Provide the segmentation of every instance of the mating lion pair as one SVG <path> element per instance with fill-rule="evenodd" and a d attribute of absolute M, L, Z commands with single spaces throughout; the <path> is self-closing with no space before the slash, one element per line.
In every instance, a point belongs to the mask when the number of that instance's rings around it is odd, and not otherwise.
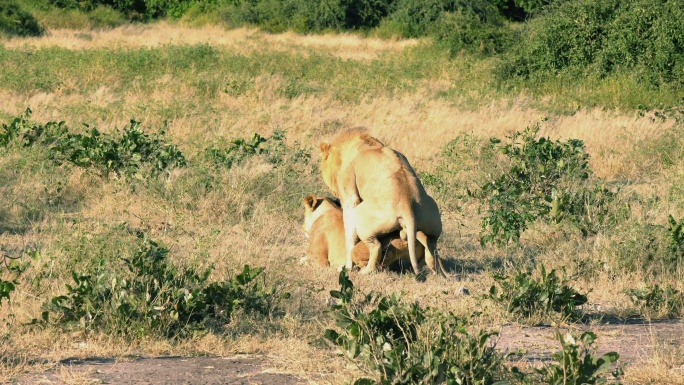
<path fill-rule="evenodd" d="M 350 270 L 354 263 L 362 267 L 361 273 L 368 274 L 399 259 L 404 259 L 407 251 L 411 265 L 417 275 L 420 271 L 420 265 L 424 262 L 434 273 L 439 268 L 444 272 L 436 250 L 436 244 L 442 230 L 440 214 L 436 203 L 427 193 L 406 158 L 400 153 L 385 146 L 364 129 L 356 128 L 339 134 L 333 141 L 320 143 L 321 168 L 324 182 L 341 202 L 341 208 L 333 199 L 308 196 L 304 199 L 305 213 L 305 230 L 310 238 L 307 256 L 323 264 L 340 262 L 343 249 L 345 257 L 344 264 Z M 381 251 L 384 247 L 384 258 L 379 266 Z"/>

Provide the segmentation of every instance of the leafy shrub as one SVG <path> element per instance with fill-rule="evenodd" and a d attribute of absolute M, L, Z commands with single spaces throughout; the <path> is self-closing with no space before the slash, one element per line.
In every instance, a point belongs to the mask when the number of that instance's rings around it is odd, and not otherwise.
<path fill-rule="evenodd" d="M 262 144 L 266 143 L 269 140 L 256 133 L 254 133 L 251 140 L 241 139 L 232 140 L 227 149 L 218 149 L 214 147 L 210 147 L 205 150 L 205 156 L 207 160 L 216 165 L 221 165 L 230 169 L 234 165 L 239 164 L 248 158 L 255 155 L 259 155 L 268 151 Z"/>
<path fill-rule="evenodd" d="M 676 240 L 678 223 L 674 218 L 670 218 L 675 224 L 671 222 L 666 226 L 658 224 L 644 223 L 631 223 L 631 227 L 626 227 L 623 231 L 625 235 L 618 240 L 612 242 L 610 246 L 615 256 L 614 262 L 618 268 L 631 272 L 636 271 L 641 271 L 647 276 L 663 277 L 681 274 L 684 254 Z"/>
<path fill-rule="evenodd" d="M 617 193 L 610 190 L 602 183 L 597 183 L 593 185 L 583 186 L 578 189 L 572 189 L 552 191 L 551 200 L 551 210 L 548 214 L 553 221 L 558 222 L 562 220 L 566 220 L 578 228 L 583 236 L 597 233 L 602 226 L 608 222 L 613 222 L 617 219 L 611 207 Z"/>
<path fill-rule="evenodd" d="M 658 85 L 673 83 L 681 87 L 684 65 L 684 31 L 679 27 L 684 16 L 684 9 L 678 0 L 661 0 L 655 1 L 581 0 L 555 2 L 541 15 L 531 20 L 521 32 L 518 46 L 500 68 L 500 76 L 505 79 L 512 75 L 528 78 L 544 78 L 562 71 L 569 71 L 581 77 L 590 72 L 600 77 L 627 70 L 632 72 L 639 80 Z"/>
<path fill-rule="evenodd" d="M 385 23 L 392 24 L 393 28 L 404 37 L 412 37 L 433 36 L 449 48 L 453 56 L 464 50 L 472 52 L 489 54 L 499 52 L 507 42 L 505 37 L 508 31 L 499 12 L 491 2 L 479 0 L 432 0 L 428 1 L 412 0 L 397 0 L 392 3 Z"/>
<path fill-rule="evenodd" d="M 486 212 L 481 224 L 480 242 L 483 247 L 488 243 L 506 244 L 512 241 L 519 242 L 521 234 L 530 224 L 540 218 L 555 222 L 567 219 L 578 227 L 585 236 L 596 232 L 598 228 L 607 218 L 609 204 L 613 201 L 615 194 L 601 185 L 589 186 L 591 172 L 588 161 L 589 156 L 584 150 L 584 144 L 581 140 L 573 139 L 564 142 L 551 140 L 543 137 L 537 139 L 539 124 L 509 136 L 509 143 L 501 146 L 499 139 L 491 139 L 508 159 L 511 166 L 484 184 L 476 196 L 486 200 Z"/>
<path fill-rule="evenodd" d="M 40 26 L 36 19 L 29 13 L 21 9 L 17 3 L 13 0 L 0 0 L 0 33 L 9 36 L 41 36 L 44 32 L 44 28 Z"/>
<path fill-rule="evenodd" d="M 596 357 L 596 349 L 593 345 L 596 340 L 596 335 L 591 331 L 582 333 L 579 339 L 569 333 L 563 336 L 557 331 L 557 338 L 562 346 L 562 351 L 552 354 L 556 362 L 545 365 L 541 368 L 534 370 L 542 377 L 538 379 L 541 383 L 548 384 L 582 385 L 606 384 L 607 380 L 603 377 L 619 359 L 619 354 L 615 352 L 606 353 L 600 357 Z M 614 379 L 618 379 L 622 374 L 622 368 L 618 367 L 611 372 Z"/>
<path fill-rule="evenodd" d="M 656 284 L 652 287 L 648 287 L 643 289 L 633 289 L 629 290 L 630 298 L 633 304 L 639 307 L 642 314 L 659 317 L 674 318 L 681 316 L 684 306 L 684 293 L 676 289 L 669 284 L 663 288 Z"/>
<path fill-rule="evenodd" d="M 521 21 L 533 16 L 541 11 L 545 7 L 555 0 L 493 0 L 492 3 L 496 5 L 500 12 L 510 20 Z"/>
<path fill-rule="evenodd" d="M 279 32 L 290 29 L 300 32 L 311 32 L 329 30 L 366 29 L 377 26 L 388 13 L 391 0 L 329 0 L 317 2 L 302 0 L 277 1 L 271 0 L 262 0 L 260 1 L 239 1 L 232 5 L 228 5 L 224 12 L 228 22 L 233 25 L 255 24 L 272 32 Z"/>
<path fill-rule="evenodd" d="M 6 280 L 0 277 L 0 305 L 2 304 L 2 300 L 5 299 L 9 302 L 11 293 L 16 290 L 16 287 L 19 283 L 16 277 L 9 280 Z M 3 257 L 3 259 L 5 258 L 7 257 Z M 16 272 L 16 268 L 14 271 Z"/>
<path fill-rule="evenodd" d="M 456 11 L 456 2 L 448 0 L 431 0 L 427 1 L 413 0 L 398 0 L 393 3 L 390 14 L 387 19 L 399 27 L 403 37 L 421 37 L 427 35 L 431 27 L 444 13 Z"/>
<path fill-rule="evenodd" d="M 684 17 L 684 8 L 679 0 L 659 0 L 655 1 L 637 0 L 636 1 L 620 2 L 614 18 L 606 28 L 606 43 L 598 58 L 598 64 L 603 72 L 608 73 L 622 70 L 624 68 L 635 68 L 639 75 L 647 82 L 658 85 L 674 82 L 678 86 L 684 85 L 682 77 L 684 70 L 684 31 L 681 27 L 681 21 Z"/>
<path fill-rule="evenodd" d="M 175 1 L 155 0 L 85 0 L 81 1 L 77 0 L 50 0 L 51 4 L 60 9 L 77 9 L 82 11 L 89 12 L 101 7 L 106 6 L 123 13 L 130 19 L 141 20 L 152 19 L 167 16 L 176 17 L 180 17 L 183 11 L 187 9 L 193 0 L 179 0 Z"/>
<path fill-rule="evenodd" d="M 510 64 L 510 71 L 517 75 L 526 77 L 539 73 L 543 75 L 547 72 L 554 73 L 562 69 L 572 67 L 586 68 L 593 62 L 603 43 L 605 25 L 610 21 L 615 5 L 616 0 L 608 0 L 592 1 L 583 0 L 574 2 L 557 2 L 555 7 L 544 14 L 528 23 L 527 27 L 523 29 L 520 44 L 521 50 L 517 52 L 513 63 Z"/>
<path fill-rule="evenodd" d="M 672 215 L 668 215 L 668 226 L 667 231 L 668 239 L 670 243 L 671 250 L 680 256 L 684 256 L 684 221 L 677 221 Z"/>
<path fill-rule="evenodd" d="M 257 314 L 269 315 L 273 311 L 277 300 L 290 297 L 288 293 L 277 293 L 275 289 L 267 290 L 257 279 L 264 270 L 260 268 L 254 269 L 246 265 L 241 273 L 223 282 L 210 282 L 208 278 L 213 268 L 198 272 L 191 268 L 180 269 L 168 263 L 167 258 L 169 250 L 150 239 L 144 234 L 138 234 L 139 246 L 130 258 L 124 258 L 125 269 L 107 270 L 98 274 L 71 272 L 75 285 L 66 285 L 67 293 L 54 297 L 43 305 L 42 322 L 66 326 L 78 323 L 85 331 L 98 330 L 136 336 L 151 334 L 166 337 L 183 336 L 195 330 L 203 330 L 221 322 L 226 323 L 238 308 Z"/>
<path fill-rule="evenodd" d="M 354 384 L 431 384 L 437 381 L 449 384 L 492 384 L 497 376 L 502 376 L 502 358 L 490 343 L 490 339 L 495 333 L 480 331 L 476 337 L 468 334 L 466 321 L 452 314 L 421 307 L 418 303 L 404 304 L 398 295 L 382 296 L 369 293 L 359 300 L 355 299 L 354 287 L 345 269 L 339 274 L 340 290 L 330 292 L 339 301 L 330 311 L 334 316 L 338 330 L 327 329 L 324 336 L 335 345 L 343 349 L 346 356 L 372 375 L 380 377 L 378 381 L 367 378 L 358 379 Z"/>
<path fill-rule="evenodd" d="M 255 132 L 251 139 L 238 138 L 231 140 L 227 148 L 220 149 L 212 146 L 205 150 L 205 158 L 214 165 L 229 168 L 242 163 L 247 159 L 254 156 L 264 156 L 268 162 L 275 165 L 283 163 L 285 155 L 292 155 L 290 161 L 307 163 L 310 159 L 310 153 L 296 144 L 291 149 L 285 142 L 285 132 L 281 130 L 277 130 L 271 138 L 263 137 Z"/>
<path fill-rule="evenodd" d="M 377 27 L 383 18 L 387 16 L 390 10 L 393 0 L 345 0 L 341 2 L 345 9 L 345 27 L 355 29 Z"/>
<path fill-rule="evenodd" d="M 68 130 L 63 122 L 50 122 L 44 125 L 29 122 L 32 111 L 28 107 L 23 114 L 14 118 L 9 124 L 2 123 L 2 131 L 0 131 L 0 147 L 7 147 L 14 143 L 18 143 L 21 147 L 27 147 L 36 144 L 49 144 L 53 143 L 64 135 Z"/>
<path fill-rule="evenodd" d="M 18 257 L 11 257 L 5 254 L 0 249 L 0 258 L 2 259 L 2 263 L 13 276 L 10 280 L 6 280 L 0 277 L 0 306 L 4 297 L 9 302 L 11 293 L 16 290 L 16 285 L 19 285 L 18 278 L 25 271 L 29 264 L 28 262 L 20 263 L 17 262 Z"/>
<path fill-rule="evenodd" d="M 587 302 L 587 297 L 568 286 L 570 280 L 566 278 L 565 269 L 562 270 L 562 277 L 558 277 L 555 269 L 547 273 L 545 268 L 542 264 L 540 281 L 535 280 L 531 271 L 518 271 L 513 275 L 497 274 L 493 275 L 496 285 L 491 285 L 489 293 L 486 297 L 503 306 L 508 312 L 520 317 L 528 318 L 537 317 L 546 317 L 553 313 L 559 313 L 562 317 L 575 318 L 579 316 L 577 307 Z"/>
<path fill-rule="evenodd" d="M 163 137 L 165 133 L 164 129 L 160 130 L 158 134 L 147 134 L 142 131 L 140 122 L 131 119 L 129 127 L 124 130 L 120 138 L 101 133 L 97 128 L 86 125 L 90 130 L 89 134 L 68 134 L 59 141 L 52 149 L 58 159 L 66 161 L 83 168 L 94 168 L 105 178 L 112 174 L 141 178 L 142 170 L 148 170 L 154 175 L 178 167 L 186 166 L 185 158 L 175 145 L 167 144 Z"/>
<path fill-rule="evenodd" d="M 488 3 L 483 2 L 475 6 L 465 6 L 454 11 L 443 13 L 430 29 L 430 34 L 449 49 L 452 57 L 464 51 L 477 54 L 490 55 L 503 52 L 511 43 L 512 35 L 509 28 L 504 24 L 503 19 L 494 7 Z"/>
<path fill-rule="evenodd" d="M 43 125 L 29 121 L 32 112 L 29 108 L 21 116 L 14 118 L 10 124 L 3 124 L 0 133 L 0 146 L 6 147 L 15 142 L 24 147 L 39 145 L 49 146 L 54 158 L 57 163 L 68 162 L 83 168 L 93 168 L 104 177 L 108 177 L 112 174 L 141 178 L 144 170 L 156 175 L 177 167 L 183 167 L 187 164 L 185 158 L 175 145 L 168 144 L 163 137 L 165 133 L 164 128 L 156 134 L 147 134 L 142 131 L 140 122 L 133 120 L 118 138 L 114 135 L 101 133 L 97 128 L 84 125 L 91 130 L 86 134 L 78 134 L 70 133 L 64 122 L 49 122 Z"/>
<path fill-rule="evenodd" d="M 19 282 L 15 279 L 11 280 L 11 281 L 0 278 L 0 303 L 1 305 L 2 301 L 3 298 L 7 300 L 8 302 L 10 299 L 10 294 L 15 290 L 18 283 Z"/>
<path fill-rule="evenodd" d="M 275 33 L 290 29 L 300 32 L 308 32 L 328 30 L 339 30 L 349 28 L 360 28 L 365 26 L 360 23 L 374 23 L 376 18 L 383 14 L 381 10 L 371 5 L 382 5 L 383 1 L 351 1 L 329 0 L 317 2 L 302 0 L 279 1 L 273 0 L 261 0 L 259 1 L 240 1 L 226 7 L 223 12 L 224 18 L 231 26 L 241 26 L 247 24 L 258 25 L 267 31 Z"/>

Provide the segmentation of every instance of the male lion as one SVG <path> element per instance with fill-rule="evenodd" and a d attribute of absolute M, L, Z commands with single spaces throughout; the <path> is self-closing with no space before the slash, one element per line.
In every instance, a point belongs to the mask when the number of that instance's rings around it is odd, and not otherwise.
<path fill-rule="evenodd" d="M 303 228 L 309 240 L 309 244 L 306 255 L 308 259 L 315 261 L 321 266 L 335 265 L 340 266 L 345 265 L 346 259 L 343 218 L 342 210 L 338 201 L 325 197 L 317 197 L 310 194 L 305 197 L 303 202 L 305 211 Z M 395 231 L 379 238 L 383 252 L 379 268 L 387 268 L 401 260 L 408 260 L 408 245 L 405 234 Z M 352 254 L 353 262 L 362 267 L 367 266 L 369 259 L 369 250 L 363 242 L 359 242 L 353 247 Z M 418 243 L 416 250 L 420 262 L 424 265 L 424 247 Z"/>
<path fill-rule="evenodd" d="M 350 270 L 353 265 L 352 250 L 357 238 L 367 245 L 370 253 L 368 265 L 360 271 L 364 274 L 376 271 L 381 245 L 377 237 L 401 229 L 406 233 L 411 264 L 415 273 L 419 275 L 419 267 L 416 252 L 416 232 L 421 231 L 424 235 L 421 243 L 426 247 L 425 258 L 428 267 L 436 273 L 438 257 L 436 251 L 436 244 L 442 230 L 441 217 L 436 203 L 427 193 L 406 158 L 400 153 L 383 145 L 380 141 L 368 134 L 365 128 L 354 128 L 340 134 L 330 142 L 320 143 L 323 179 L 334 195 L 340 198 L 342 204 L 346 249 L 346 265 Z"/>

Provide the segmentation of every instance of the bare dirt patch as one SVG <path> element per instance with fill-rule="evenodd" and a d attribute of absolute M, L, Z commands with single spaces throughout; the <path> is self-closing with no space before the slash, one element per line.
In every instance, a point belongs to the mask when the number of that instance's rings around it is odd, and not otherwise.
<path fill-rule="evenodd" d="M 213 385 L 218 384 L 262 384 L 295 385 L 309 382 L 294 375 L 276 371 L 263 357 L 247 356 L 221 357 L 196 357 L 163 356 L 159 357 L 144 357 L 122 360 L 107 358 L 67 359 L 62 361 L 59 368 L 53 371 L 25 377 L 13 384 L 115 384 L 126 385 L 130 384 L 145 385 L 180 384 L 192 385 L 197 384 Z"/>
<path fill-rule="evenodd" d="M 598 355 L 613 351 L 620 354 L 620 362 L 634 364 L 652 360 L 655 355 L 665 352 L 672 354 L 684 354 L 684 324 L 681 320 L 649 321 L 639 319 L 637 320 L 613 320 L 594 325 L 573 325 L 573 329 L 564 328 L 558 329 L 548 326 L 524 326 L 513 324 L 503 326 L 497 345 L 498 350 L 511 352 L 520 349 L 527 350 L 522 359 L 533 364 L 550 360 L 553 353 L 560 350 L 560 344 L 556 337 L 557 330 L 563 334 L 570 331 L 577 335 L 589 329 L 597 335 Z"/>
<path fill-rule="evenodd" d="M 17 380 L 13 384 L 140 384 L 147 385 L 180 384 L 194 385 L 207 384 L 271 384 L 294 385 L 311 383 L 311 378 L 318 377 L 314 372 L 301 375 L 282 372 L 264 356 L 238 355 L 229 357 L 218 357 L 212 356 L 194 357 L 171 356 L 110 358 L 66 359 L 61 361 L 56 369 L 44 373 L 29 375 Z M 547 326 L 526 326 L 511 324 L 503 326 L 496 347 L 504 353 L 524 349 L 526 353 L 517 359 L 535 366 L 550 361 L 553 353 L 559 351 L 560 345 L 556 338 L 556 331 L 563 333 L 570 331 L 577 334 L 590 329 L 598 335 L 598 355 L 614 350 L 620 354 L 620 362 L 628 365 L 649 362 L 659 355 L 684 355 L 684 324 L 681 320 L 663 321 L 629 320 L 603 320 L 601 324 L 587 325 L 575 325 L 571 328 L 558 328 Z"/>

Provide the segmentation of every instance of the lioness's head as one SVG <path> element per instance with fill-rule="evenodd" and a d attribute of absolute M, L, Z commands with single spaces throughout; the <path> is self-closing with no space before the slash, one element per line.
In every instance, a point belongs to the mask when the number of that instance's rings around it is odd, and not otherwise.
<path fill-rule="evenodd" d="M 320 217 L 331 210 L 341 211 L 341 206 L 339 200 L 335 198 L 323 197 L 318 197 L 312 194 L 308 194 L 303 200 L 304 210 L 304 218 L 303 229 L 307 237 L 309 236 L 314 222 Z"/>

